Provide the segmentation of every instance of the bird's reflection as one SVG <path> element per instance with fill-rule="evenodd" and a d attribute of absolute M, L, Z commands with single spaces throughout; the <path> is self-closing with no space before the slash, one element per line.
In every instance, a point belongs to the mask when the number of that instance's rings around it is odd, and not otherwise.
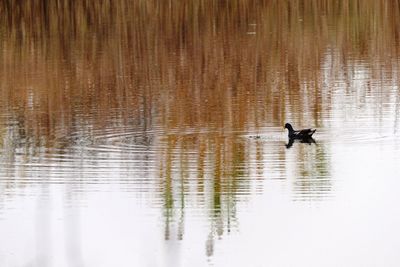
<path fill-rule="evenodd" d="M 289 138 L 287 145 L 286 143 L 285 145 L 287 149 L 291 148 L 295 142 L 306 143 L 310 145 L 312 144 L 316 144 L 315 140 L 311 137 L 307 138 L 298 139 L 294 138 Z"/>

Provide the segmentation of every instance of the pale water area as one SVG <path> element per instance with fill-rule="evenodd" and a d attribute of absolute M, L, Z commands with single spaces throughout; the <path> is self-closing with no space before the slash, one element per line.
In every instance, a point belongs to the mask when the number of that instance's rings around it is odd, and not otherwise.
<path fill-rule="evenodd" d="M 0 6 L 0 266 L 338 266 L 400 266 L 400 233 L 400 45 L 400 6 L 398 1 L 174 1 L 61 1 L 45 3 L 40 1 L 4 1 Z M 283 127 L 288 121 L 296 128 L 316 128 L 315 143 L 288 142 L 287 131 Z"/>

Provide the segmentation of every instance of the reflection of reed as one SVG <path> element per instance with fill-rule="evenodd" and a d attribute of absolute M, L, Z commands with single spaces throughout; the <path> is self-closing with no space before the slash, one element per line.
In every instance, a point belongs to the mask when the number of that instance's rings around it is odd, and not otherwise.
<path fill-rule="evenodd" d="M 170 239 L 172 223 L 176 221 L 178 225 L 177 238 L 183 239 L 184 212 L 187 200 L 193 206 L 193 199 L 190 195 L 193 191 L 193 186 L 198 187 L 194 190 L 198 202 L 195 206 L 206 207 L 210 223 L 210 230 L 208 246 L 212 246 L 214 236 L 221 236 L 225 231 L 229 232 L 236 219 L 236 205 L 240 198 L 247 194 L 251 194 L 249 177 L 245 170 L 245 147 L 242 143 L 238 143 L 238 137 L 231 138 L 213 134 L 206 136 L 169 136 L 165 153 L 162 157 L 162 168 L 160 190 L 164 202 L 165 230 L 165 238 Z M 226 147 L 231 147 L 232 151 L 225 151 Z M 201 149 L 203 153 L 192 153 Z M 212 250 L 208 247 L 208 251 L 212 254 Z"/>
<path fill-rule="evenodd" d="M 293 186 L 294 196 L 296 200 L 320 200 L 330 196 L 332 190 L 332 186 L 330 168 L 330 161 L 329 154 L 325 145 L 317 144 L 319 145 L 314 145 L 298 144 L 298 158 L 303 159 L 297 165 L 295 170 Z"/>
<path fill-rule="evenodd" d="M 251 1 L 244 3 L 219 3 L 212 1 L 184 2 L 170 6 L 162 3 L 120 0 L 116 2 L 86 1 L 72 4 L 68 1 L 44 4 L 39 1 L 20 2 L 6 1 L 1 4 L 2 16 L 1 30 L 3 37 L 1 43 L 0 87 L 4 106 L 19 107 L 32 123 L 32 127 L 47 125 L 46 134 L 49 139 L 56 137 L 55 128 L 71 129 L 71 118 L 78 111 L 88 115 L 95 126 L 102 127 L 109 117 L 114 115 L 110 110 L 117 109 L 122 119 L 140 124 L 147 123 L 160 123 L 167 128 L 192 127 L 242 128 L 249 124 L 258 125 L 265 122 L 281 125 L 287 117 L 298 122 L 311 119 L 321 124 L 320 112 L 327 109 L 323 94 L 327 94 L 323 70 L 327 54 L 334 55 L 329 75 L 338 79 L 343 65 L 348 67 L 349 60 L 360 59 L 372 62 L 390 62 L 387 67 L 398 66 L 392 59 L 397 57 L 397 1 L 354 1 L 339 3 L 332 1 L 313 1 L 307 5 L 301 1 L 255 3 Z M 371 63 L 371 77 L 375 79 L 398 74 L 389 70 L 383 74 Z M 29 110 L 38 111 L 31 115 Z"/>

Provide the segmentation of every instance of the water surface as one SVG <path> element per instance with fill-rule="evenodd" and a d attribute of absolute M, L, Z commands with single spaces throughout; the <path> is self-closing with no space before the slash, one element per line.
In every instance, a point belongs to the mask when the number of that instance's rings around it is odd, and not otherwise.
<path fill-rule="evenodd" d="M 44 5 L 35 1 L 0 3 L 0 169 L 0 266 L 398 266 L 400 242 L 399 180 L 400 176 L 399 75 L 399 3 L 395 1 L 264 1 L 225 2 L 205 1 L 167 3 L 119 0 L 115 1 L 56 2 Z M 296 127 L 317 127 L 314 144 L 295 142 L 289 147 L 283 125 L 289 121 Z"/>

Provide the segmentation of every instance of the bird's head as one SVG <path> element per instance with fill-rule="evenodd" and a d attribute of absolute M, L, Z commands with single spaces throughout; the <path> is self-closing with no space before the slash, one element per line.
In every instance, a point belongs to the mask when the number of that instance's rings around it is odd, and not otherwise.
<path fill-rule="evenodd" d="M 293 131 L 293 128 L 291 124 L 290 123 L 286 123 L 284 127 L 284 128 L 290 130 L 288 131 Z"/>

